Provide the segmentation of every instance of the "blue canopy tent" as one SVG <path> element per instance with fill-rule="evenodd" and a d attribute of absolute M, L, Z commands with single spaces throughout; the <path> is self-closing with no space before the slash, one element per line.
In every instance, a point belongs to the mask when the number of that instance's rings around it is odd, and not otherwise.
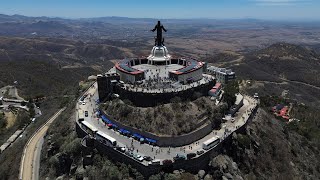
<path fill-rule="evenodd" d="M 123 134 L 124 128 L 123 130 L 122 128 L 117 131 L 121 134 Z"/>
<path fill-rule="evenodd" d="M 131 132 L 125 129 L 122 128 L 117 131 L 120 132 L 120 134 L 127 135 L 128 137 L 131 133 Z"/>
<path fill-rule="evenodd" d="M 101 117 L 104 122 L 108 124 L 112 124 L 112 122 L 104 115 L 101 116 Z"/>
<path fill-rule="evenodd" d="M 142 138 L 144 138 L 139 134 L 135 133 L 134 132 L 133 137 L 138 140 Z"/>

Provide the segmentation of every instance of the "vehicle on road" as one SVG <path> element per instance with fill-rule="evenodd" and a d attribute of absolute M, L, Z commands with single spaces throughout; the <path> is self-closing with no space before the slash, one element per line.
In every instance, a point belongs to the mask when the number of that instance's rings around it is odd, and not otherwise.
<path fill-rule="evenodd" d="M 204 150 L 199 150 L 198 152 L 197 150 L 197 155 L 200 155 L 204 153 Z"/>
<path fill-rule="evenodd" d="M 116 150 L 121 151 L 119 152 L 125 153 L 126 152 L 126 148 L 124 147 L 116 146 L 116 148 L 115 146 Z"/>
<path fill-rule="evenodd" d="M 204 142 L 203 141 L 203 145 L 202 145 L 204 150 L 207 150 L 215 146 L 220 143 L 220 138 L 217 136 L 215 136 L 211 138 Z"/>
<path fill-rule="evenodd" d="M 131 151 L 127 151 L 124 153 L 130 157 L 133 157 L 133 152 Z"/>
<path fill-rule="evenodd" d="M 78 110 L 78 119 L 79 121 L 83 121 L 84 119 L 84 111 L 82 110 Z"/>
<path fill-rule="evenodd" d="M 137 158 L 137 160 L 141 162 L 145 159 L 140 155 L 138 153 Z"/>
<path fill-rule="evenodd" d="M 126 150 L 126 148 L 125 147 L 121 147 L 120 150 L 121 152 L 125 152 Z"/>
<path fill-rule="evenodd" d="M 188 153 L 187 155 L 187 159 L 191 159 L 195 157 L 196 157 L 197 154 L 195 153 Z"/>
<path fill-rule="evenodd" d="M 181 154 L 175 154 L 177 155 L 173 157 L 174 162 L 175 161 L 186 160 L 186 156 Z"/>
<path fill-rule="evenodd" d="M 150 163 L 149 161 L 149 165 L 160 165 L 160 161 L 161 162 L 159 159 L 156 159 L 152 160 Z"/>
<path fill-rule="evenodd" d="M 148 161 L 152 161 L 153 159 L 149 156 L 144 156 L 144 158 L 143 156 L 144 160 Z"/>
<path fill-rule="evenodd" d="M 139 154 L 138 153 L 134 153 L 133 156 L 134 159 L 139 161 L 142 162 L 143 161 L 143 157 Z"/>
<path fill-rule="evenodd" d="M 115 139 L 112 137 L 100 131 L 96 132 L 96 136 L 95 134 L 96 139 L 105 144 L 108 145 L 116 146 L 117 142 L 116 139 Z"/>
<path fill-rule="evenodd" d="M 81 127 L 85 129 L 86 132 L 93 136 L 95 135 L 95 133 L 99 130 L 97 129 L 93 126 L 93 125 L 88 122 L 83 120 L 83 121 L 80 122 Z"/>

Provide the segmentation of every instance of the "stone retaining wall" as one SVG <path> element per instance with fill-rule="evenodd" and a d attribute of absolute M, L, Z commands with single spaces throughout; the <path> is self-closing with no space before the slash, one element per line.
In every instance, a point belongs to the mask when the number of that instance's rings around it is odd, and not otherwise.
<path fill-rule="evenodd" d="M 195 173 L 202 169 L 207 171 L 210 160 L 220 154 L 223 149 L 223 147 L 227 146 L 231 143 L 232 139 L 232 133 L 227 137 L 219 144 L 213 148 L 203 154 L 192 159 L 178 162 L 174 162 L 171 166 L 156 165 L 152 165 L 146 166 L 122 153 L 110 147 L 103 144 L 98 141 L 94 141 L 95 146 L 98 151 L 103 154 L 107 155 L 112 160 L 124 163 L 129 164 L 139 171 L 146 177 L 148 177 L 152 175 L 160 172 L 164 170 L 169 171 L 180 169 L 184 169 L 190 172 Z M 246 131 L 246 125 L 251 122 L 255 115 L 258 109 L 257 105 L 253 110 L 246 123 L 241 127 L 233 132 L 238 133 L 242 133 Z M 87 133 L 80 127 L 78 123 L 76 123 L 76 131 L 80 137 L 84 137 Z"/>
<path fill-rule="evenodd" d="M 135 105 L 141 107 L 149 107 L 154 106 L 165 103 L 169 103 L 171 99 L 175 97 L 179 97 L 183 100 L 188 100 L 186 99 L 192 100 L 196 99 L 195 93 L 197 92 L 204 96 L 208 95 L 208 91 L 216 84 L 215 80 L 207 83 L 208 84 L 203 84 L 196 87 L 176 92 L 166 92 L 156 93 L 136 92 L 131 90 L 127 90 L 119 86 L 116 86 L 114 92 L 120 95 L 120 99 L 125 100 L 123 99 L 127 99 L 129 100 Z"/>
<path fill-rule="evenodd" d="M 212 124 L 211 122 L 207 120 L 207 122 L 202 121 L 202 126 L 200 122 L 199 126 L 199 128 L 187 134 L 180 135 L 174 136 L 160 136 L 147 132 L 142 131 L 138 129 L 125 125 L 118 121 L 114 119 L 110 116 L 101 111 L 102 113 L 116 125 L 120 128 L 126 129 L 132 133 L 137 133 L 145 137 L 157 140 L 157 146 L 164 147 L 175 147 L 187 145 L 192 143 L 202 138 L 208 134 L 212 131 Z"/>

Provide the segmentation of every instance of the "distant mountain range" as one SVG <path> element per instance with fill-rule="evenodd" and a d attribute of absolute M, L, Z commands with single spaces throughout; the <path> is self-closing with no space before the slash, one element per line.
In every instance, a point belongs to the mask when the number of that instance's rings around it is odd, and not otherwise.
<path fill-rule="evenodd" d="M 0 14 L 0 36 L 13 36 L 32 37 L 36 36 L 47 37 L 59 37 L 72 38 L 86 40 L 90 40 L 94 38 L 123 39 L 131 40 L 131 39 L 150 37 L 150 32 L 147 30 L 153 27 L 158 19 L 146 18 L 111 17 L 84 18 L 72 19 L 53 17 L 47 17 L 43 16 L 39 17 L 31 17 L 19 15 L 8 15 Z M 266 30 L 276 28 L 295 28 L 300 27 L 311 28 L 320 27 L 320 22 L 292 22 L 270 21 L 254 19 L 231 19 L 227 20 L 207 19 L 160 19 L 169 28 L 170 36 L 174 37 L 178 37 L 182 35 L 188 37 L 204 33 L 209 29 L 218 31 L 225 30 Z"/>

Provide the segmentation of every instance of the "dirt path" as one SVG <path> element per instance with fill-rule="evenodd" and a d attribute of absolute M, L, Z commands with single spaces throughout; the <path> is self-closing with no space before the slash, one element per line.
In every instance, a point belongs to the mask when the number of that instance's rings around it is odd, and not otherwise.
<path fill-rule="evenodd" d="M 281 78 L 281 80 L 284 82 L 280 82 L 266 81 L 262 81 L 260 80 L 255 82 L 264 82 L 268 83 L 281 84 L 291 83 L 298 84 L 314 88 L 320 90 L 320 87 L 310 84 L 298 81 L 289 80 Z"/>
<path fill-rule="evenodd" d="M 19 178 L 25 180 L 31 180 L 38 175 L 35 176 L 34 173 L 39 171 L 33 168 L 34 166 L 38 168 L 40 163 L 39 158 L 37 158 L 36 153 L 38 142 L 43 138 L 47 131 L 50 125 L 65 109 L 66 108 L 62 108 L 49 119 L 42 127 L 38 129 L 28 141 L 24 148 L 23 154 L 21 159 L 20 172 Z"/>

